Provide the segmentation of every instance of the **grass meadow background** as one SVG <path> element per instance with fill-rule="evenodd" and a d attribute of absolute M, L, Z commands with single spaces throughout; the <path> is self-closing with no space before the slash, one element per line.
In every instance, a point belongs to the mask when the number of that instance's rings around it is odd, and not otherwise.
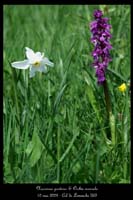
<path fill-rule="evenodd" d="M 4 127 L 3 142 L 4 148 L 3 152 L 4 158 L 3 164 L 4 170 L 4 183 L 130 183 L 130 89 L 129 85 L 130 77 L 130 6 L 126 5 L 20 5 L 4 5 L 4 45 L 3 53 L 4 61 L 4 93 L 3 104 Z M 104 12 L 104 16 L 110 18 L 111 29 L 112 37 L 111 42 L 113 49 L 111 52 L 112 62 L 108 65 L 107 77 L 113 112 L 115 117 L 116 139 L 116 146 L 111 145 L 110 129 L 108 121 L 104 96 L 103 87 L 97 85 L 94 68 L 91 65 L 93 61 L 91 54 L 94 47 L 90 42 L 91 32 L 90 34 L 89 24 L 93 19 L 93 10 L 100 9 Z M 55 68 L 50 68 L 47 74 L 36 73 L 35 78 L 29 78 L 29 71 L 11 68 L 10 62 L 24 60 L 25 56 L 25 47 L 31 48 L 35 51 L 44 52 L 49 59 L 54 62 Z M 126 92 L 123 94 L 117 88 L 123 83 L 128 84 Z"/>

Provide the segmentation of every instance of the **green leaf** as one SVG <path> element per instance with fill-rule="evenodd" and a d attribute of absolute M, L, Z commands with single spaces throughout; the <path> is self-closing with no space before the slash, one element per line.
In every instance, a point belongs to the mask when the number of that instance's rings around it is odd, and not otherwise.
<path fill-rule="evenodd" d="M 54 104 L 54 108 L 55 112 L 56 112 L 58 108 L 61 101 L 61 99 L 67 86 L 67 84 L 65 84 L 61 89 L 58 94 L 55 100 Z"/>
<path fill-rule="evenodd" d="M 79 134 L 79 130 L 77 128 L 77 132 L 76 130 L 75 133 L 71 141 L 66 150 L 61 157 L 59 161 L 60 162 L 62 162 L 68 154 L 72 147 L 76 139 Z"/>
<path fill-rule="evenodd" d="M 86 73 L 85 76 L 85 81 L 87 84 L 86 92 L 89 100 L 93 109 L 96 114 L 97 118 L 101 124 L 101 118 L 99 113 L 99 109 L 100 110 L 97 102 L 94 94 L 93 88 L 91 84 L 87 75 Z"/>
<path fill-rule="evenodd" d="M 81 166 L 79 162 L 77 162 L 73 167 L 72 171 L 73 171 L 74 174 L 76 174 L 81 170 Z"/>
<path fill-rule="evenodd" d="M 26 152 L 26 153 L 28 157 L 31 153 L 33 149 L 33 142 L 32 141 L 30 142 L 29 143 L 27 147 Z"/>
<path fill-rule="evenodd" d="M 10 163 L 5 163 L 4 170 L 4 182 L 7 183 L 14 183 L 14 180 L 12 172 Z"/>
<path fill-rule="evenodd" d="M 37 163 L 41 156 L 44 149 L 44 146 L 41 141 L 38 135 L 36 130 L 35 129 L 32 137 L 32 141 L 28 144 L 26 151 L 27 156 L 29 156 L 30 162 L 30 166 L 32 167 Z"/>

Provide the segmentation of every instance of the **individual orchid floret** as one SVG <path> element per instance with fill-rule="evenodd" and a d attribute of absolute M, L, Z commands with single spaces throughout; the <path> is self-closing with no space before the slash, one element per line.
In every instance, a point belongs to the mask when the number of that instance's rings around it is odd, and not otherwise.
<path fill-rule="evenodd" d="M 28 58 L 22 61 L 19 61 L 11 63 L 12 67 L 19 69 L 28 69 L 29 67 L 30 71 L 30 78 L 35 76 L 35 72 L 37 72 L 37 71 L 46 73 L 47 71 L 47 65 L 51 67 L 55 66 L 54 65 L 54 63 L 53 63 L 46 57 L 44 57 L 44 53 L 39 52 L 35 52 L 31 49 L 27 47 L 25 47 L 26 51 L 26 57 Z"/>

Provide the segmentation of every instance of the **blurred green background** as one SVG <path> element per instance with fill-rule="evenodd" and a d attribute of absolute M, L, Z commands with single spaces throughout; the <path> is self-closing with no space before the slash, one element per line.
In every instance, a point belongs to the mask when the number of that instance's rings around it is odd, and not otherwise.
<path fill-rule="evenodd" d="M 3 51 L 4 63 L 4 69 L 3 73 L 4 81 L 4 102 L 3 100 L 4 132 L 3 140 L 4 146 L 4 182 L 7 183 L 130 183 L 130 78 L 130 6 L 126 5 L 4 5 L 4 47 Z M 95 9 L 100 9 L 104 12 L 104 16 L 110 18 L 109 22 L 112 26 L 111 32 L 112 36 L 111 42 L 113 49 L 111 52 L 112 61 L 108 67 L 107 76 L 113 112 L 115 117 L 116 135 L 116 145 L 114 148 L 110 143 L 110 131 L 108 123 L 103 90 L 102 86 L 98 86 L 94 69 L 91 65 L 93 61 L 91 54 L 93 46 L 90 42 L 91 32 L 90 34 L 89 23 L 94 20 L 93 13 Z M 28 70 L 21 70 L 12 68 L 10 63 L 14 61 L 24 60 L 25 56 L 25 46 L 37 51 L 44 52 L 46 56 L 54 63 L 55 67 L 50 69 L 47 74 L 36 73 L 35 77 L 30 79 Z M 127 83 L 127 90 L 123 95 L 117 88 L 123 83 Z"/>

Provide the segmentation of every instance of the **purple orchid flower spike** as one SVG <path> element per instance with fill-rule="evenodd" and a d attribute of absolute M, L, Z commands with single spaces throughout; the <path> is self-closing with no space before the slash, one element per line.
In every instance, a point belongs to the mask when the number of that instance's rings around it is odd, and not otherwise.
<path fill-rule="evenodd" d="M 90 24 L 90 29 L 92 33 L 91 41 L 94 45 L 94 50 L 92 53 L 92 55 L 94 59 L 93 65 L 96 70 L 96 75 L 98 79 L 98 84 L 103 84 L 103 83 L 106 79 L 105 75 L 105 71 L 108 65 L 111 60 L 109 51 L 113 48 L 109 42 L 109 41 L 112 36 L 111 37 L 110 31 L 111 25 L 107 23 L 109 19 L 108 18 L 104 18 L 102 17 L 103 15 L 102 11 L 98 10 L 96 10 L 95 9 L 94 14 L 95 21 L 92 21 Z"/>

